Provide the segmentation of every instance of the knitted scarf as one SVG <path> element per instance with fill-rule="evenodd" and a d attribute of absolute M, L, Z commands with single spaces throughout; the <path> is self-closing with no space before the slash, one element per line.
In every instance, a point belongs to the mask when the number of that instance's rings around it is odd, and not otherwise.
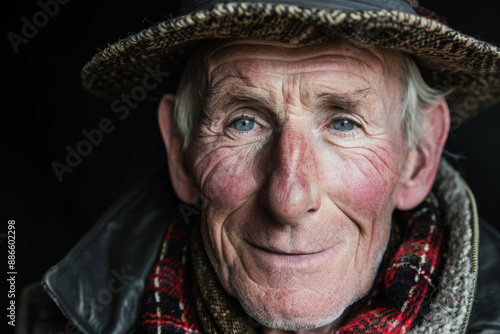
<path fill-rule="evenodd" d="M 419 323 L 425 314 L 438 284 L 445 253 L 445 224 L 441 215 L 438 200 L 431 194 L 415 209 L 408 211 L 395 211 L 389 244 L 373 287 L 367 295 L 350 308 L 348 318 L 337 333 L 404 333 Z M 227 294 L 217 277 L 203 247 L 199 224 L 193 228 L 177 219 L 169 228 L 160 253 L 160 257 L 148 280 L 143 302 L 142 333 L 261 333 L 260 325 L 244 313 L 237 300 Z"/>

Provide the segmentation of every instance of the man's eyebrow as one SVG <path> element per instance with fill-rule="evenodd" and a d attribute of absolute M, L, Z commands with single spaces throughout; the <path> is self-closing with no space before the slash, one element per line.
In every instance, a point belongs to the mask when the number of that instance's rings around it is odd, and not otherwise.
<path fill-rule="evenodd" d="M 203 103 L 206 116 L 213 117 L 218 110 L 227 110 L 236 106 L 240 104 L 251 105 L 257 108 L 265 108 L 270 109 L 269 101 L 262 97 L 247 93 L 248 92 L 230 92 L 224 93 L 219 91 L 218 92 L 216 88 L 207 90 L 205 94 L 206 98 Z"/>
<path fill-rule="evenodd" d="M 353 111 L 370 91 L 370 88 L 364 88 L 353 92 L 347 93 L 322 93 L 317 95 L 316 98 L 319 102 L 327 107 L 338 107 L 346 110 L 347 111 Z"/>

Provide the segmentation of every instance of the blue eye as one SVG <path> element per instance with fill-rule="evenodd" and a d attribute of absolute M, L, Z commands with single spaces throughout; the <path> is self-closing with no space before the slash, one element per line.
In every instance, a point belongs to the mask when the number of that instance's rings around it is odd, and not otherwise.
<path fill-rule="evenodd" d="M 346 119 L 339 119 L 341 120 L 337 120 L 333 121 L 332 125 L 334 130 L 341 131 L 350 131 L 355 129 L 356 125 L 352 122 Z"/>
<path fill-rule="evenodd" d="M 253 129 L 257 127 L 259 127 L 253 120 L 249 119 L 240 119 L 238 120 L 237 120 L 232 124 L 235 129 L 239 131 L 248 131 Z"/>

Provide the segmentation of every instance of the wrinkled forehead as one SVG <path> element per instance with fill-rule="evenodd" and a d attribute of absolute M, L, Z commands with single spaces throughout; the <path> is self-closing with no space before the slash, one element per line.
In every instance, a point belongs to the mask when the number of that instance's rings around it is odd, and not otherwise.
<path fill-rule="evenodd" d="M 312 45 L 298 46 L 280 42 L 250 39 L 231 39 L 227 40 L 214 40 L 204 45 L 202 53 L 202 60 L 206 82 L 209 86 L 214 76 L 223 74 L 234 67 L 234 63 L 245 61 L 284 61 L 290 63 L 303 63 L 311 62 L 315 59 L 335 59 L 354 68 L 366 72 L 367 76 L 372 76 L 378 80 L 383 79 L 394 80 L 394 78 L 401 78 L 402 67 L 401 55 L 391 50 L 372 47 L 361 47 L 343 41 L 339 41 Z"/>

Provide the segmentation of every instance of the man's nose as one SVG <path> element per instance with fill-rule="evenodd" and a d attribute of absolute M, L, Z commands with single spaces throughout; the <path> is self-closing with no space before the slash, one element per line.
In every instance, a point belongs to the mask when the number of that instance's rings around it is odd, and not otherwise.
<path fill-rule="evenodd" d="M 317 211 L 321 204 L 321 196 L 318 183 L 319 179 L 317 161 L 311 140 L 303 129 L 284 127 L 276 136 L 269 152 L 269 167 L 265 186 L 259 195 L 261 203 L 281 224 L 296 224 L 306 213 Z"/>

